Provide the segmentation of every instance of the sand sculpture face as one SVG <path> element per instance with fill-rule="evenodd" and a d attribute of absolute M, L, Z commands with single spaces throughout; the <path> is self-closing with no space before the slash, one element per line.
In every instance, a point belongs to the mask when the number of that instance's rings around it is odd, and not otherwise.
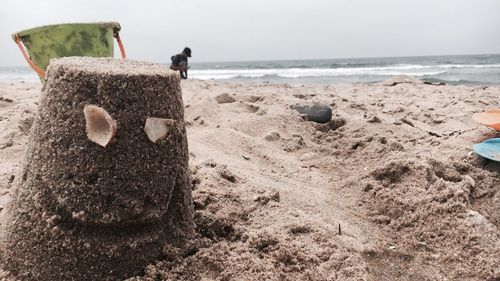
<path fill-rule="evenodd" d="M 100 152 L 94 160 L 88 158 L 88 161 L 93 162 L 95 168 L 81 181 L 74 180 L 58 192 L 53 192 L 54 202 L 48 202 L 49 205 L 58 205 L 60 216 L 70 217 L 78 223 L 104 225 L 123 225 L 147 223 L 153 223 L 163 217 L 168 207 L 169 197 L 176 180 L 178 166 L 163 167 L 163 173 L 156 173 L 151 164 L 141 156 L 124 159 L 116 159 L 116 161 L 123 161 L 134 166 L 132 171 L 140 180 L 143 186 L 146 175 L 153 176 L 152 180 L 160 180 L 165 183 L 165 188 L 156 192 L 136 184 L 133 176 L 126 181 L 118 179 L 123 170 L 115 169 L 121 164 L 117 162 L 114 170 L 109 165 L 114 159 L 104 158 L 108 150 L 119 150 L 120 146 L 127 145 L 129 138 L 141 140 L 143 149 L 149 146 L 173 146 L 181 132 L 180 124 L 173 119 L 152 117 L 137 116 L 137 120 L 144 120 L 139 127 L 138 121 L 128 125 L 126 121 L 115 120 L 104 108 L 89 104 L 84 106 L 82 113 L 85 121 L 85 131 L 88 141 L 93 142 L 90 147 Z M 87 192 L 86 197 L 95 196 L 95 198 L 89 198 L 88 202 L 93 202 L 87 205 L 73 194 Z M 74 173 L 65 170 L 70 167 L 61 167 L 60 171 L 64 178 L 75 177 Z M 127 134 L 127 139 L 120 138 L 120 130 Z M 156 156 L 163 158 L 169 158 L 169 153 Z M 129 128 L 132 124 L 138 128 Z M 107 184 L 99 184 L 101 180 Z M 139 155 L 142 150 L 136 150 Z M 99 198 L 108 198 L 100 201 Z M 89 192 L 94 188 L 94 192 Z M 98 206 L 94 205 L 100 202 Z"/>
<path fill-rule="evenodd" d="M 104 147 L 111 141 L 116 132 L 117 122 L 103 109 L 94 105 L 88 105 L 84 107 L 84 112 L 86 123 L 87 138 L 92 141 Z M 153 143 L 157 141 L 165 138 L 176 129 L 177 123 L 175 120 L 162 118 L 148 117 L 144 126 L 144 130 L 148 137 Z"/>
<path fill-rule="evenodd" d="M 141 202 L 137 201 L 137 197 L 132 195 L 135 199 L 130 201 L 124 200 L 118 201 L 116 206 L 112 206 L 109 201 L 107 206 L 102 206 L 111 209 L 116 209 L 115 214 L 108 212 L 104 215 L 100 217 L 94 210 L 81 210 L 77 212 L 74 211 L 75 207 L 68 203 L 72 201 L 61 196 L 62 200 L 58 200 L 62 208 L 71 213 L 74 219 L 83 223 L 98 224 L 128 224 L 150 222 L 160 218 L 164 215 L 167 205 L 160 201 L 169 199 L 166 193 L 164 194 L 153 194 L 147 197 Z M 105 148 L 112 141 L 118 129 L 118 121 L 113 119 L 112 117 L 105 109 L 95 105 L 85 105 L 83 109 L 83 114 L 85 119 L 87 139 Z M 180 136 L 180 123 L 172 119 L 152 117 L 147 117 L 143 126 L 143 132 L 153 144 L 145 142 L 143 146 L 154 145 L 158 141 L 163 140 L 168 143 L 168 141 Z M 160 200 L 157 208 L 147 207 L 152 197 Z M 175 178 L 170 180 L 175 185 Z M 132 137 L 141 139 L 140 135 Z M 146 167 L 136 167 L 140 170 Z M 176 166 L 170 169 L 175 170 Z M 121 126 L 127 126 L 126 123 Z M 138 130 L 136 134 L 140 134 Z M 159 143 L 155 145 L 163 145 Z"/>
<path fill-rule="evenodd" d="M 2 239 L 5 249 L 1 254 L 3 267 L 15 274 L 24 270 L 30 275 L 21 280 L 121 280 L 139 273 L 159 256 L 165 243 L 179 243 L 194 234 L 193 211 L 189 178 L 187 140 L 183 112 L 182 95 L 178 76 L 159 65 L 141 62 L 106 59 L 80 58 L 64 58 L 52 62 L 48 69 L 47 82 L 40 101 L 39 114 L 33 126 L 23 168 L 12 202 L 7 211 L 9 217 Z"/>

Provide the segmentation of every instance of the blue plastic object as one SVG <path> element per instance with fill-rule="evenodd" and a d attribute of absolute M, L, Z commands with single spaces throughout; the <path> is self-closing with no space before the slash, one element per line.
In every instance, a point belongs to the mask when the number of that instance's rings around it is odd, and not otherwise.
<path fill-rule="evenodd" d="M 473 146 L 474 151 L 481 156 L 491 160 L 500 162 L 500 138 L 493 138 L 480 143 Z"/>

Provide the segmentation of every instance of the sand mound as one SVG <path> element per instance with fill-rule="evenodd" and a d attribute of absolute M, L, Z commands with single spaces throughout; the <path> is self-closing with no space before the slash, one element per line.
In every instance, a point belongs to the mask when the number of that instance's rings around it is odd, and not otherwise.
<path fill-rule="evenodd" d="M 467 272 L 469 277 L 485 280 L 493 275 L 493 271 L 498 263 L 498 253 L 500 249 L 498 242 L 498 222 L 496 226 L 482 214 L 474 210 L 474 205 L 484 200 L 489 201 L 491 208 L 483 214 L 498 217 L 498 211 L 491 200 L 486 198 L 494 195 L 495 183 L 490 180 L 496 175 L 467 163 L 457 161 L 450 163 L 431 160 L 424 162 L 400 161 L 391 162 L 370 172 L 364 179 L 365 203 L 369 210 L 373 222 L 389 226 L 394 232 L 394 242 L 390 247 L 395 251 L 403 251 L 406 258 L 414 263 L 430 264 L 424 277 L 432 279 L 435 275 L 448 276 L 459 279 L 464 277 L 463 273 Z M 383 251 L 370 253 L 384 259 L 387 253 Z M 446 275 L 441 271 L 446 268 Z"/>

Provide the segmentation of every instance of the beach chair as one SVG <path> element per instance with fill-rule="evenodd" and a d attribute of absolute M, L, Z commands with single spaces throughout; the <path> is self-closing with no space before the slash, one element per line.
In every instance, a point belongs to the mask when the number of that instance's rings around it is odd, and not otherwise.
<path fill-rule="evenodd" d="M 116 38 L 121 54 L 122 58 L 126 58 L 125 50 L 119 35 L 121 28 L 120 24 L 116 22 L 100 22 L 98 23 L 73 23 L 41 26 L 14 33 L 12 37 L 29 65 L 38 75 L 43 84 L 45 81 L 45 71 L 50 62 L 50 59 L 72 56 L 107 57 L 114 57 L 114 43 L 113 38 Z"/>

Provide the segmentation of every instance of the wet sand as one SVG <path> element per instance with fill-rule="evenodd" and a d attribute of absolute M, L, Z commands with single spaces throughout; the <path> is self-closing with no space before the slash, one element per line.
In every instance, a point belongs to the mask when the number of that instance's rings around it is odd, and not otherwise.
<path fill-rule="evenodd" d="M 472 144 L 500 135 L 494 131 L 478 124 L 470 118 L 473 113 L 500 106 L 500 87 L 436 86 L 409 80 L 405 83 L 309 85 L 223 83 L 210 81 L 182 81 L 198 238 L 184 248 L 165 247 L 163 259 L 147 267 L 143 275 L 128 279 L 133 281 L 168 280 L 500 280 L 500 164 L 485 160 L 472 152 Z M 5 205 L 22 162 L 30 128 L 36 114 L 40 83 L 0 83 L 0 207 Z M 319 125 L 305 120 L 291 107 L 297 104 L 311 104 L 315 102 L 331 105 L 334 115 L 331 124 Z M 8 273 L 2 272 L 0 277 L 9 280 Z"/>

